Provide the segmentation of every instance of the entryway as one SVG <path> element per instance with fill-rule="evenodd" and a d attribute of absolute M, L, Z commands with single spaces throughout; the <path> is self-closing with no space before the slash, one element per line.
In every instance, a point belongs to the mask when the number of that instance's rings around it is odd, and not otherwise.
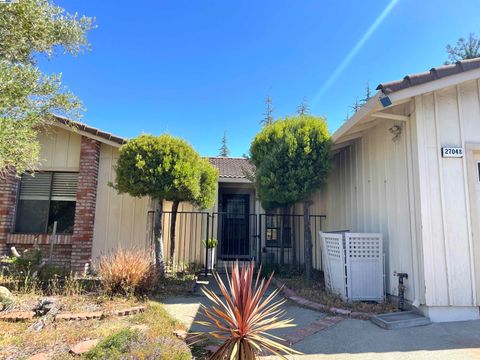
<path fill-rule="evenodd" d="M 250 202 L 250 194 L 223 194 L 222 199 L 222 212 L 218 212 L 218 221 L 219 233 L 221 234 L 220 241 L 220 253 L 219 255 L 221 259 L 242 259 L 250 257 L 250 218 L 249 214 Z"/>

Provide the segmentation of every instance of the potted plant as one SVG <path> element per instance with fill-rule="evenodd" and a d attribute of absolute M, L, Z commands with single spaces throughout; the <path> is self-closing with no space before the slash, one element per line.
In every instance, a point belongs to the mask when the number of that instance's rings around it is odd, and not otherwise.
<path fill-rule="evenodd" d="M 208 261 L 207 268 L 208 270 L 212 270 L 214 269 L 215 257 L 215 248 L 216 248 L 218 244 L 218 240 L 214 238 L 209 239 L 201 241 L 206 248 L 208 252 Z"/>

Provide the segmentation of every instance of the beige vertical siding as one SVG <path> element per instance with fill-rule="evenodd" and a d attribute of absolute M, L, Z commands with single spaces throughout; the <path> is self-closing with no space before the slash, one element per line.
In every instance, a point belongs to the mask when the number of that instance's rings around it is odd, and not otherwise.
<path fill-rule="evenodd" d="M 467 160 L 471 154 L 467 152 L 465 158 L 441 158 L 441 146 L 466 147 L 467 143 L 480 144 L 480 115 L 478 81 L 471 81 L 415 98 L 417 117 L 420 199 L 421 209 L 423 249 L 424 257 L 426 304 L 437 306 L 469 306 L 479 304 L 478 296 L 475 292 L 475 263 L 480 261 L 474 254 L 474 246 L 479 240 L 472 237 L 472 223 L 478 223 L 478 219 L 470 217 L 470 195 L 468 173 L 476 175 L 476 171 L 469 171 L 466 166 Z"/>
<path fill-rule="evenodd" d="M 334 156 L 334 168 L 325 189 L 315 197 L 315 206 L 320 207 L 323 201 L 326 205 L 326 214 L 325 229 L 329 231 L 348 230 L 355 232 L 381 232 L 384 237 L 384 249 L 386 256 L 386 275 L 387 293 L 397 294 L 397 280 L 393 271 L 409 273 L 410 278 L 407 282 L 406 298 L 413 301 L 416 297 L 414 269 L 412 253 L 412 230 L 410 215 L 411 206 L 409 192 L 408 132 L 404 123 L 384 120 L 380 122 L 374 127 L 365 132 L 363 136 L 337 152 Z M 402 133 L 398 140 L 393 141 L 393 135 L 388 129 L 395 125 L 402 125 Z"/>
<path fill-rule="evenodd" d="M 211 230 L 207 232 L 207 224 L 212 230 L 212 226 L 210 222 L 207 223 L 207 213 L 212 212 L 208 210 L 201 211 L 197 209 L 192 205 L 186 202 L 182 202 L 179 206 L 177 216 L 175 231 L 175 262 L 182 266 L 192 265 L 194 264 L 199 265 L 204 264 L 205 254 L 205 249 L 202 243 L 207 237 L 207 235 L 211 234 Z M 165 201 L 163 209 L 164 210 L 163 231 L 163 239 L 165 254 L 169 259 L 171 245 L 170 244 L 170 236 L 171 232 L 170 225 L 172 214 L 171 215 L 172 202 Z M 214 232 L 212 237 L 216 237 L 216 232 Z"/>
<path fill-rule="evenodd" d="M 66 171 L 78 171 L 79 167 L 81 136 L 74 132 L 55 127 L 50 127 L 39 135 L 39 140 L 41 144 L 40 157 L 40 169 L 43 170 Z"/>
<path fill-rule="evenodd" d="M 99 173 L 97 193 L 97 205 L 96 209 L 92 259 L 95 260 L 100 256 L 111 252 L 118 248 L 131 248 L 146 249 L 148 245 L 147 242 L 147 215 L 149 207 L 149 202 L 147 198 L 135 198 L 125 194 L 119 195 L 116 190 L 107 184 L 114 181 L 115 177 L 114 166 L 118 158 L 118 149 L 103 143 L 101 147 Z"/>

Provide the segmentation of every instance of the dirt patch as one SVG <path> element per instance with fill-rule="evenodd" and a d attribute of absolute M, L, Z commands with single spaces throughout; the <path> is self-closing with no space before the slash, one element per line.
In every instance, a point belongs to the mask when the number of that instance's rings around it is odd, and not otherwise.
<path fill-rule="evenodd" d="M 299 296 L 313 302 L 319 303 L 331 308 L 347 309 L 354 312 L 359 312 L 379 314 L 379 313 L 392 312 L 397 310 L 397 305 L 389 302 L 382 303 L 357 301 L 348 303 L 344 301 L 337 295 L 327 292 L 324 285 L 323 278 L 324 277 L 318 276 L 308 284 L 305 282 L 304 278 L 300 276 L 296 277 L 282 277 L 276 276 L 276 279 L 295 292 Z"/>
<path fill-rule="evenodd" d="M 78 312 L 101 311 L 110 315 L 102 319 L 95 319 L 76 321 L 56 321 L 49 324 L 39 332 L 32 332 L 27 329 L 36 320 L 13 323 L 7 322 L 1 322 L 2 331 L 0 335 L 0 358 L 7 359 L 27 358 L 39 353 L 48 353 L 50 357 L 66 359 L 70 358 L 69 351 L 71 347 L 79 342 L 92 339 L 102 339 L 120 330 L 139 325 L 145 325 L 147 339 L 154 339 L 161 336 L 175 338 L 173 331 L 183 328 L 181 324 L 171 318 L 160 303 L 146 299 L 124 298 L 107 298 L 96 295 L 79 295 L 77 296 L 58 296 L 58 301 L 62 307 L 62 311 Z M 17 295 L 15 308 L 18 310 L 27 308 L 37 302 L 39 295 Z M 131 315 L 119 317 L 114 315 L 115 310 L 136 307 L 145 305 L 145 311 Z"/>

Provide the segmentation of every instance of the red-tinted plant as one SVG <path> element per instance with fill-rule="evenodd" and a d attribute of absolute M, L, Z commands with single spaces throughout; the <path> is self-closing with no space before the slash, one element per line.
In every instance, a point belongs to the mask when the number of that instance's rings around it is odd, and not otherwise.
<path fill-rule="evenodd" d="M 266 297 L 267 289 L 271 282 L 274 273 L 265 282 L 265 278 L 260 279 L 260 270 L 254 280 L 254 264 L 239 266 L 237 261 L 231 268 L 231 277 L 227 276 L 227 287 L 218 274 L 214 274 L 215 278 L 224 297 L 224 301 L 212 291 L 206 288 L 201 289 L 204 293 L 214 304 L 210 307 L 202 306 L 202 311 L 207 320 L 197 322 L 214 330 L 207 334 L 224 342 L 210 358 L 214 360 L 234 359 L 241 360 L 247 360 L 256 359 L 262 352 L 274 354 L 284 359 L 284 354 L 301 354 L 280 342 L 284 340 L 267 332 L 271 330 L 295 326 L 292 319 L 281 319 L 285 313 L 280 307 L 287 301 L 283 299 L 274 301 L 279 292 L 278 288 Z"/>

